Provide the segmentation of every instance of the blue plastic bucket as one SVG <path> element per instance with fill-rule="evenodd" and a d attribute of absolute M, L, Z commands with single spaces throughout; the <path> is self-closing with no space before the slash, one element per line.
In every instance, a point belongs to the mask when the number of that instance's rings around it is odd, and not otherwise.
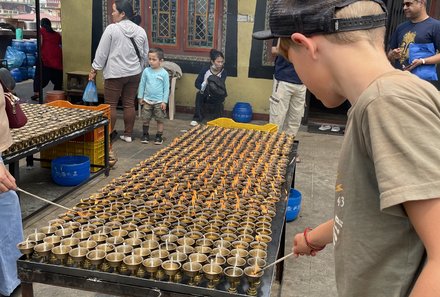
<path fill-rule="evenodd" d="M 53 181 L 59 185 L 64 186 L 74 186 L 78 185 L 90 177 L 90 161 L 89 157 L 85 156 L 64 156 L 52 160 L 51 165 L 51 169 L 52 177 Z"/>
<path fill-rule="evenodd" d="M 17 50 L 24 52 L 25 50 L 25 42 L 23 40 L 13 39 L 11 43 L 12 47 L 16 49 Z"/>
<path fill-rule="evenodd" d="M 36 59 L 35 55 L 31 54 L 27 53 L 29 54 L 26 54 L 26 65 L 27 67 L 31 67 L 36 65 Z"/>
<path fill-rule="evenodd" d="M 28 67 L 28 78 L 30 79 L 34 79 L 36 68 L 35 70 L 35 66 L 33 67 Z"/>
<path fill-rule="evenodd" d="M 26 53 L 33 54 L 37 51 L 37 41 L 35 40 L 29 40 L 25 41 L 25 49 Z"/>
<path fill-rule="evenodd" d="M 291 189 L 289 195 L 287 208 L 286 215 L 286 221 L 288 222 L 292 221 L 296 219 L 301 209 L 302 193 L 295 189 Z"/>
<path fill-rule="evenodd" d="M 237 102 L 234 107 L 232 113 L 232 117 L 234 121 L 238 122 L 247 123 L 251 121 L 253 112 L 252 111 L 252 107 L 249 103 L 243 102 Z"/>
<path fill-rule="evenodd" d="M 20 67 L 19 69 L 21 73 L 22 77 L 22 80 L 27 80 L 28 78 L 28 68 L 26 67 Z"/>

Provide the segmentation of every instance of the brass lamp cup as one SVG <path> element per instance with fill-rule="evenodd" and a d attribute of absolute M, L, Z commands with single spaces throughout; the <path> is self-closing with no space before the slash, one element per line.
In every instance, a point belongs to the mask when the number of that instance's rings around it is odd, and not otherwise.
<path fill-rule="evenodd" d="M 208 286 L 208 288 L 215 288 L 216 283 L 221 277 L 222 271 L 223 271 L 220 265 L 216 264 L 204 264 L 202 268 L 204 275 L 205 278 L 209 281 Z"/>
<path fill-rule="evenodd" d="M 154 280 L 156 272 L 158 271 L 161 266 L 162 262 L 162 260 L 158 258 L 146 258 L 142 263 L 143 266 L 148 273 L 150 273 L 150 278 L 153 278 Z"/>
<path fill-rule="evenodd" d="M 237 240 L 238 236 L 232 233 L 225 233 L 220 235 L 223 240 L 231 242 L 231 243 Z"/>
<path fill-rule="evenodd" d="M 219 239 L 220 238 L 220 234 L 216 232 L 208 232 L 206 233 L 205 234 L 205 238 L 210 240 L 215 241 Z"/>
<path fill-rule="evenodd" d="M 253 249 L 249 251 L 249 256 L 253 258 L 260 258 L 265 260 L 267 257 L 267 252 L 263 250 L 259 249 Z"/>
<path fill-rule="evenodd" d="M 160 236 L 157 235 L 153 233 L 149 233 L 151 234 L 147 234 L 144 238 L 144 240 L 147 240 L 160 241 Z"/>
<path fill-rule="evenodd" d="M 38 243 L 42 243 L 44 238 L 46 237 L 46 234 L 45 234 L 41 232 L 36 232 L 38 233 L 33 233 L 28 236 L 27 239 L 27 240 L 31 241 L 35 241 L 38 245 Z"/>
<path fill-rule="evenodd" d="M 163 249 L 158 249 L 160 250 L 155 250 L 151 252 L 151 257 L 154 258 L 158 258 L 162 260 L 168 258 L 169 254 L 169 252 L 168 251 Z"/>
<path fill-rule="evenodd" d="M 53 219 L 49 221 L 49 225 L 52 226 L 59 227 L 66 223 L 66 220 L 58 218 L 57 219 Z"/>
<path fill-rule="evenodd" d="M 97 226 L 93 224 L 87 223 L 88 224 L 83 224 L 80 228 L 81 231 L 88 231 L 93 232 L 97 227 Z"/>
<path fill-rule="evenodd" d="M 197 246 L 201 246 L 212 247 L 213 245 L 213 241 L 210 239 L 206 238 L 203 238 L 196 240 L 196 244 Z"/>
<path fill-rule="evenodd" d="M 52 235 L 45 237 L 43 240 L 44 242 L 53 244 L 54 246 L 59 244 L 61 241 L 61 237 L 56 235 Z"/>
<path fill-rule="evenodd" d="M 39 229 L 39 232 L 44 233 L 46 236 L 54 234 L 58 229 L 58 227 L 50 225 L 51 226 L 44 226 Z"/>
<path fill-rule="evenodd" d="M 129 238 L 139 239 L 143 239 L 144 238 L 146 234 L 144 232 L 138 231 L 131 231 L 128 235 Z"/>
<path fill-rule="evenodd" d="M 69 238 L 65 238 L 61 240 L 61 245 L 64 245 L 69 246 L 73 248 L 73 247 L 77 246 L 80 241 L 78 238 L 71 237 Z"/>
<path fill-rule="evenodd" d="M 107 243 L 115 245 L 119 245 L 123 243 L 124 242 L 124 238 L 121 236 L 112 236 L 114 237 L 110 237 L 106 239 L 106 243 Z"/>
<path fill-rule="evenodd" d="M 130 254 L 132 252 L 133 248 L 131 245 L 127 245 L 126 244 L 122 245 L 116 246 L 115 251 L 119 253 L 122 253 L 126 255 Z"/>
<path fill-rule="evenodd" d="M 237 293 L 237 287 L 240 282 L 241 278 L 243 274 L 244 273 L 242 269 L 238 267 L 227 267 L 226 269 L 225 267 L 224 273 L 230 285 L 228 291 L 232 293 Z"/>
<path fill-rule="evenodd" d="M 177 246 L 175 243 L 163 243 L 161 244 L 160 245 L 160 249 L 166 250 L 170 252 L 172 252 L 176 250 Z"/>
<path fill-rule="evenodd" d="M 214 242 L 214 247 L 220 248 L 224 248 L 229 249 L 231 246 L 231 242 L 221 239 Z"/>
<path fill-rule="evenodd" d="M 134 238 L 129 238 L 124 240 L 124 242 L 126 245 L 130 245 L 134 248 L 139 247 L 141 245 L 142 241 L 141 239 L 137 238 L 132 237 Z"/>
<path fill-rule="evenodd" d="M 264 215 L 257 217 L 257 220 L 255 221 L 260 222 L 266 222 L 271 223 L 272 219 L 272 217 L 268 215 Z"/>
<path fill-rule="evenodd" d="M 104 225 L 108 227 L 112 228 L 112 230 L 119 229 L 122 225 L 123 224 L 117 221 L 109 221 L 104 224 Z M 112 236 L 116 236 L 114 235 L 112 234 Z"/>
<path fill-rule="evenodd" d="M 265 266 L 266 266 L 266 260 L 258 257 L 252 257 L 247 260 L 247 264 L 250 266 L 257 266 L 261 268 Z"/>
<path fill-rule="evenodd" d="M 51 249 L 55 246 L 51 243 L 48 243 L 44 242 L 34 246 L 34 251 L 38 253 L 42 258 L 43 256 L 43 260 L 46 261 L 51 251 Z"/>
<path fill-rule="evenodd" d="M 265 235 L 269 236 L 272 235 L 272 231 L 273 230 L 269 229 L 263 227 L 261 228 L 257 228 L 257 231 L 256 229 L 257 234 L 261 235 Z"/>
<path fill-rule="evenodd" d="M 255 237 L 255 241 L 258 241 L 263 242 L 267 244 L 267 243 L 271 242 L 272 239 L 273 238 L 267 235 L 256 235 Z"/>
<path fill-rule="evenodd" d="M 128 270 L 130 270 L 132 275 L 135 275 L 136 270 L 139 268 L 143 260 L 143 259 L 141 256 L 137 255 L 130 255 L 125 257 L 124 257 L 123 261 L 125 265 L 126 265 Z"/>
<path fill-rule="evenodd" d="M 161 236 L 169 233 L 169 228 L 165 227 L 157 227 L 153 229 L 154 234 L 155 234 L 160 237 Z"/>
<path fill-rule="evenodd" d="M 55 257 L 61 261 L 61 264 L 63 264 L 69 253 L 72 249 L 70 246 L 58 245 L 60 246 L 56 246 L 51 249 L 52 254 L 56 256 Z"/>
<path fill-rule="evenodd" d="M 173 243 L 177 242 L 178 238 L 178 236 L 171 234 L 167 234 L 162 236 L 161 235 L 161 239 L 163 242 L 168 241 L 168 243 Z"/>
<path fill-rule="evenodd" d="M 266 243 L 259 241 L 255 241 L 250 243 L 250 248 L 253 249 L 258 249 L 265 250 L 266 252 L 267 248 L 267 243 Z"/>
<path fill-rule="evenodd" d="M 218 248 L 215 248 L 211 251 L 212 255 L 216 255 L 218 254 L 223 257 L 228 257 L 230 253 L 230 250 L 226 248 L 220 247 L 216 247 Z"/>
<path fill-rule="evenodd" d="M 202 264 L 202 265 L 207 263 L 208 257 L 206 254 L 198 253 L 193 253 L 188 256 L 190 262 L 196 262 Z"/>
<path fill-rule="evenodd" d="M 208 257 L 208 263 L 212 263 L 217 264 L 221 266 L 225 264 L 227 259 L 219 254 L 213 254 Z"/>
<path fill-rule="evenodd" d="M 249 228 L 253 230 L 255 229 L 256 224 L 250 221 L 243 221 L 240 223 L 240 227 L 247 228 Z"/>
<path fill-rule="evenodd" d="M 75 233 L 79 228 L 80 228 L 81 224 L 77 222 L 67 222 L 62 225 L 64 229 L 65 228 L 69 228 L 73 230 L 74 230 Z"/>
<path fill-rule="evenodd" d="M 142 248 L 146 248 L 152 251 L 158 248 L 159 246 L 159 245 L 158 241 L 154 240 L 146 240 L 142 242 L 141 245 Z"/>
<path fill-rule="evenodd" d="M 181 238 L 180 237 L 177 241 L 178 244 L 182 246 L 193 246 L 195 242 L 196 241 L 192 238 L 186 237 L 186 236 Z"/>
<path fill-rule="evenodd" d="M 211 254 L 212 250 L 210 247 L 206 246 L 196 246 L 195 249 L 196 253 L 206 254 L 207 255 Z"/>
<path fill-rule="evenodd" d="M 178 252 L 174 252 L 169 255 L 169 259 L 173 261 L 173 262 L 177 262 L 182 263 L 186 261 L 188 257 L 185 253 Z"/>
<path fill-rule="evenodd" d="M 234 256 L 227 259 L 227 263 L 228 265 L 242 268 L 246 265 L 246 261 L 245 259 L 238 256 Z"/>
<path fill-rule="evenodd" d="M 190 279 L 188 283 L 190 285 L 196 285 L 195 280 L 195 279 L 199 274 L 202 269 L 202 264 L 201 264 L 197 262 L 187 262 L 182 265 L 182 269 L 183 269 L 185 275 L 187 275 Z"/>
<path fill-rule="evenodd" d="M 91 232 L 89 231 L 78 231 L 79 232 L 75 232 L 73 235 L 74 238 L 79 238 L 77 239 L 83 240 L 87 239 L 91 236 Z"/>
<path fill-rule="evenodd" d="M 232 247 L 238 249 L 236 248 L 243 249 L 247 249 L 249 247 L 249 243 L 245 241 L 236 241 L 232 242 Z"/>
<path fill-rule="evenodd" d="M 99 244 L 105 242 L 108 237 L 107 235 L 103 234 L 93 234 L 88 238 L 91 240 L 95 241 Z"/>
<path fill-rule="evenodd" d="M 249 283 L 249 287 L 247 291 L 247 294 L 251 296 L 256 296 L 257 294 L 257 286 L 259 283 L 261 278 L 264 273 L 264 271 L 255 267 L 256 266 L 249 266 L 244 269 L 244 273 Z"/>
<path fill-rule="evenodd" d="M 72 236 L 71 235 L 73 234 L 73 230 L 69 228 L 62 228 L 64 229 L 59 229 L 55 231 L 55 235 L 62 237 Z"/>
<path fill-rule="evenodd" d="M 150 255 L 151 253 L 150 249 L 146 248 L 138 247 L 133 250 L 133 254 L 136 255 L 138 255 L 142 257 L 146 257 Z"/>
<path fill-rule="evenodd" d="M 170 228 L 172 224 L 171 222 L 162 220 L 163 221 L 158 221 L 155 223 L 156 227 Z"/>
<path fill-rule="evenodd" d="M 169 280 L 172 282 L 176 281 L 175 280 L 175 277 L 179 271 L 181 267 L 182 264 L 178 262 L 174 262 L 170 260 L 169 260 L 162 262 L 161 266 L 165 273 L 165 274 L 169 276 Z"/>
<path fill-rule="evenodd" d="M 99 227 L 98 227 L 94 230 L 95 234 L 102 234 L 106 235 L 110 234 L 110 233 L 112 230 L 112 228 L 107 226 L 101 226 Z"/>
<path fill-rule="evenodd" d="M 83 240 L 85 241 L 81 241 L 78 245 L 78 247 L 86 248 L 86 249 L 90 250 L 96 247 L 97 246 L 97 242 L 92 240 Z"/>
<path fill-rule="evenodd" d="M 26 257 L 29 261 L 31 255 L 34 251 L 34 246 L 35 248 L 36 242 L 34 241 L 24 241 L 17 244 L 17 247 L 23 255 L 26 255 Z"/>
<path fill-rule="evenodd" d="M 186 236 L 187 238 L 191 238 L 195 240 L 202 238 L 203 238 L 203 233 L 202 233 L 198 231 L 191 231 L 187 233 L 186 232 Z"/>
<path fill-rule="evenodd" d="M 233 256 L 237 256 L 243 258 L 247 258 L 249 253 L 248 252 L 247 250 L 243 249 L 233 249 L 230 251 L 230 255 Z"/>
<path fill-rule="evenodd" d="M 93 251 L 89 251 L 86 255 L 86 257 L 90 262 L 90 263 L 96 267 L 96 269 L 97 269 L 99 265 L 103 263 L 104 259 L 106 256 L 106 252 L 103 250 L 91 250 Z"/>
<path fill-rule="evenodd" d="M 112 244 L 107 243 L 104 243 L 100 244 L 96 246 L 96 250 L 102 250 L 106 252 L 107 253 L 109 253 L 115 250 L 115 246 Z"/>
<path fill-rule="evenodd" d="M 253 234 L 254 230 L 248 227 L 239 227 L 238 226 L 237 231 L 240 235 L 246 234 L 250 234 L 249 235 Z"/>
<path fill-rule="evenodd" d="M 178 226 L 170 231 L 172 235 L 174 235 L 178 237 L 178 239 L 182 237 L 188 232 L 183 226 L 179 225 Z M 180 226 L 179 228 L 177 227 Z"/>
<path fill-rule="evenodd" d="M 237 240 L 241 241 L 245 241 L 245 242 L 249 243 L 253 241 L 254 241 L 254 236 L 253 236 L 249 234 L 242 234 L 237 237 Z"/>
<path fill-rule="evenodd" d="M 191 254 L 195 251 L 193 247 L 188 245 L 178 245 L 176 251 L 182 253 L 183 253 L 187 255 Z"/>
<path fill-rule="evenodd" d="M 272 224 L 270 223 L 272 222 L 260 221 L 262 222 L 256 222 L 255 225 L 257 228 L 271 229 Z"/>
<path fill-rule="evenodd" d="M 138 227 L 138 231 L 143 232 L 145 234 L 151 233 L 151 232 L 153 228 L 150 224 L 143 224 Z"/>
<path fill-rule="evenodd" d="M 80 266 L 82 261 L 84 260 L 89 250 L 86 248 L 76 247 L 78 248 L 74 248 L 69 251 L 69 255 L 72 259 L 74 262 L 76 266 Z"/>

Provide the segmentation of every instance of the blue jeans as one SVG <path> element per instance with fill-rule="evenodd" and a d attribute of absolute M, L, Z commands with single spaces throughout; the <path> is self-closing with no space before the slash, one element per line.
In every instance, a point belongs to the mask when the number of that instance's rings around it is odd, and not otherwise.
<path fill-rule="evenodd" d="M 18 197 L 15 191 L 9 191 L 0 194 L 0 294 L 9 296 L 20 283 L 17 274 L 17 265 L 16 263 L 21 254 L 16 245 L 23 240 L 23 233 L 21 211 Z"/>

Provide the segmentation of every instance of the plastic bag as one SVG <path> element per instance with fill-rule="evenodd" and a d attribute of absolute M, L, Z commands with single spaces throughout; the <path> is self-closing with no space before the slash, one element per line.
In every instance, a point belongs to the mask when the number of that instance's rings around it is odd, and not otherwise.
<path fill-rule="evenodd" d="M 411 64 L 413 60 L 417 59 L 430 57 L 436 54 L 436 51 L 433 43 L 420 44 L 414 43 L 409 44 L 409 61 Z M 436 65 L 432 64 L 428 65 L 420 65 L 413 69 L 411 72 L 416 75 L 420 78 L 426 80 L 434 80 L 434 81 L 438 80 L 436 68 Z"/>
<path fill-rule="evenodd" d="M 20 67 L 23 63 L 23 62 L 26 58 L 26 54 L 25 53 L 14 48 L 10 46 L 8 46 L 6 50 L 5 59 L 7 60 L 8 66 L 9 69 L 16 68 Z"/>
<path fill-rule="evenodd" d="M 82 99 L 85 102 L 91 103 L 95 103 L 98 102 L 98 97 L 96 85 L 94 81 L 92 80 L 90 80 L 87 85 L 84 91 Z"/>

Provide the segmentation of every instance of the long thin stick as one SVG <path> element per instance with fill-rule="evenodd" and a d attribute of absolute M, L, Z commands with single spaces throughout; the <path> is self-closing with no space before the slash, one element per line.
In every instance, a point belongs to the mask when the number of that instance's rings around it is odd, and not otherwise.
<path fill-rule="evenodd" d="M 263 268 L 260 269 L 263 270 L 264 270 L 280 262 L 285 260 L 287 258 L 295 254 L 293 252 L 283 257 L 268 265 Z"/>
<path fill-rule="evenodd" d="M 43 201 L 45 202 L 66 210 L 73 212 L 75 212 L 74 210 L 53 202 L 49 200 L 43 198 L 31 193 L 24 190 L 18 187 L 15 189 L 21 192 L 26 194 Z"/>

